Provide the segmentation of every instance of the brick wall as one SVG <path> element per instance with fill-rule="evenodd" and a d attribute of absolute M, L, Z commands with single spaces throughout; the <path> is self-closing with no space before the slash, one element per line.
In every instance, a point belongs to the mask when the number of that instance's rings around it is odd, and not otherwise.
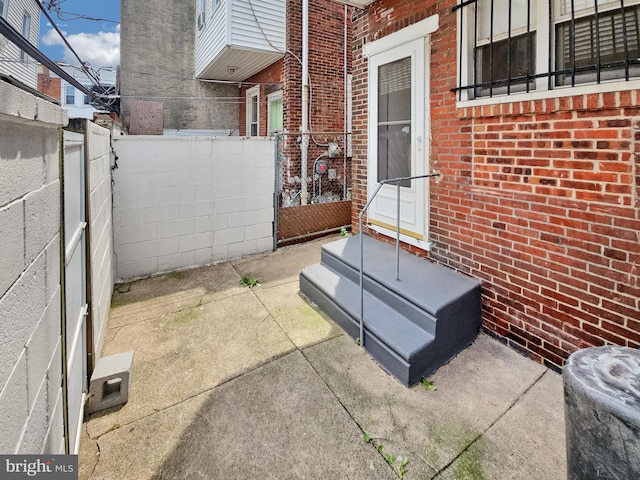
<path fill-rule="evenodd" d="M 51 77 L 50 72 L 48 68 L 43 66 L 38 66 L 39 70 L 37 78 L 37 90 L 49 96 L 58 100 L 61 100 L 61 79 L 56 77 Z"/>
<path fill-rule="evenodd" d="M 450 91 L 456 84 L 456 14 L 450 10 L 456 1 L 429 2 L 420 10 L 413 1 L 377 2 L 354 19 L 354 130 L 354 219 L 366 199 L 367 66 L 361 55 L 363 40 L 373 41 L 438 12 L 441 26 L 431 37 L 430 81 L 431 167 L 442 171 L 442 182 L 430 184 L 430 239 L 433 243 L 430 258 L 483 281 L 483 327 L 514 348 L 558 371 L 572 350 L 608 343 L 637 347 L 640 343 L 640 230 L 638 161 L 635 156 L 640 152 L 640 113 L 637 90 L 573 96 L 532 101 L 518 101 L 518 95 L 501 105 L 457 109 L 455 94 Z"/>
<path fill-rule="evenodd" d="M 309 115 L 311 131 L 316 132 L 309 143 L 307 176 L 311 179 L 314 160 L 327 150 L 327 142 L 335 142 L 344 149 L 342 132 L 345 131 L 344 122 L 344 6 L 330 0 L 317 1 L 309 4 L 309 74 L 311 87 Z M 302 65 L 302 4 L 300 0 L 287 0 L 287 49 L 291 52 L 283 58 L 283 74 L 284 78 L 283 101 L 284 128 L 285 132 L 299 132 L 301 127 L 302 95 L 301 85 Z M 292 177 L 301 176 L 299 136 L 293 135 L 285 135 L 283 145 L 283 163 L 287 165 Z M 343 166 L 343 156 L 337 159 L 329 161 L 329 168 L 336 168 L 338 176 L 335 181 L 329 182 L 325 174 L 322 188 L 322 192 L 333 192 L 342 199 L 344 175 L 347 175 L 347 184 L 349 184 L 349 169 L 345 172 Z M 283 175 L 283 190 L 300 191 L 300 182 L 288 182 L 287 175 Z M 350 73 L 350 46 L 347 48 L 347 69 Z M 347 22 L 347 43 L 351 39 L 350 22 Z M 308 191 L 312 194 L 312 184 L 309 180 Z"/>
<path fill-rule="evenodd" d="M 240 90 L 239 121 L 239 133 L 241 137 L 247 135 L 246 123 L 246 96 L 247 90 L 255 84 L 259 86 L 259 94 L 258 98 L 259 104 L 259 130 L 258 135 L 265 136 L 268 134 L 268 104 L 267 95 L 283 90 L 283 59 L 278 61 L 246 80 L 247 86 L 243 86 Z"/>

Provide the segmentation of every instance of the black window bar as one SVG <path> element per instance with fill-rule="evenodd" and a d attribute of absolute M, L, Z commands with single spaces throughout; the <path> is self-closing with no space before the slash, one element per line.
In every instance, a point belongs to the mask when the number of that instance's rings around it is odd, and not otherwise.
<path fill-rule="evenodd" d="M 472 62 L 473 82 L 465 86 L 461 67 L 458 78 L 458 87 L 452 89 L 461 101 L 463 91 L 471 90 L 475 97 L 493 97 L 497 90 L 508 95 L 512 94 L 514 84 L 524 85 L 524 91 L 529 92 L 533 81 L 547 76 L 547 89 L 554 89 L 554 79 L 557 86 L 580 83 L 592 82 L 579 77 L 583 75 L 595 75 L 595 83 L 600 84 L 603 80 L 603 69 L 614 71 L 611 78 L 622 79 L 614 72 L 624 69 L 623 79 L 628 82 L 633 76 L 640 76 L 640 72 L 632 72 L 630 68 L 640 66 L 640 5 L 636 4 L 625 7 L 625 0 L 620 0 L 620 8 L 600 13 L 597 0 L 594 3 L 594 15 L 576 18 L 575 4 L 572 0 L 570 19 L 555 25 L 553 17 L 553 0 L 548 0 L 548 32 L 547 72 L 531 73 L 535 63 L 535 53 L 534 34 L 531 29 L 531 0 L 527 0 L 527 15 L 524 47 L 517 43 L 522 40 L 522 34 L 515 38 L 512 34 L 513 20 L 512 1 L 508 3 L 506 49 L 506 75 L 501 76 L 495 72 L 496 43 L 506 40 L 495 40 L 494 20 L 495 6 L 494 0 L 490 0 L 489 43 L 478 46 L 479 10 L 474 10 Z M 466 0 L 452 8 L 452 13 L 460 9 L 460 32 L 465 26 L 465 7 L 477 4 L 480 0 Z M 464 59 L 465 35 L 461 33 L 458 60 L 461 66 Z M 576 42 L 578 33 L 587 37 L 578 52 Z M 607 54 L 603 56 L 602 48 L 610 48 Z M 480 61 L 486 67 L 479 73 Z M 514 73 L 514 63 L 521 67 Z M 606 21 L 606 26 L 603 39 L 603 27 Z M 568 49 L 568 59 L 565 51 L 560 48 Z M 622 42 L 622 51 L 618 50 Z M 632 48 L 634 53 L 633 59 L 631 55 Z M 565 80 L 569 76 L 570 83 Z M 563 42 L 562 48 L 558 42 Z M 578 53 L 583 57 L 579 59 Z"/>

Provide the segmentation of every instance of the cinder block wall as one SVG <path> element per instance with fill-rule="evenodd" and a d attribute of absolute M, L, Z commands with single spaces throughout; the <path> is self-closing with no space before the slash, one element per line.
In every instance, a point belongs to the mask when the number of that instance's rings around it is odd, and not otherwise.
<path fill-rule="evenodd" d="M 255 253 L 270 251 L 273 247 L 274 140 L 265 138 L 213 137 L 125 136 L 115 138 L 114 147 L 118 157 L 117 166 L 113 173 L 114 231 L 117 280 L 124 280 L 214 263 Z"/>
<path fill-rule="evenodd" d="M 114 282 L 113 241 L 111 167 L 111 131 L 87 121 L 88 134 L 86 147 L 89 154 L 89 184 L 87 192 L 89 196 L 90 208 L 90 236 L 92 280 L 92 310 L 94 353 L 99 358 L 105 334 Z"/>
<path fill-rule="evenodd" d="M 58 128 L 67 123 L 66 112 L 58 107 L 0 81 L 0 129 L 2 136 L 0 143 L 0 234 L 2 253 L 0 257 L 0 415 L 2 419 L 2 433 L 0 437 L 0 453 L 64 453 L 61 357 L 60 266 L 60 190 L 58 152 Z"/>

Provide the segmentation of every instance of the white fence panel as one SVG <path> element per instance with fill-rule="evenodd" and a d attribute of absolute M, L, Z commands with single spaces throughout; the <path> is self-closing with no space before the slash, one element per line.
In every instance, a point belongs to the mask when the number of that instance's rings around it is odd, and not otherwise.
<path fill-rule="evenodd" d="M 64 288 L 65 294 L 65 303 L 66 371 L 69 448 L 69 453 L 77 453 L 79 448 L 80 434 L 84 410 L 84 402 L 87 389 L 87 357 L 86 334 L 87 303 L 86 288 L 86 230 L 85 201 L 84 135 L 64 131 L 64 208 L 65 276 Z"/>

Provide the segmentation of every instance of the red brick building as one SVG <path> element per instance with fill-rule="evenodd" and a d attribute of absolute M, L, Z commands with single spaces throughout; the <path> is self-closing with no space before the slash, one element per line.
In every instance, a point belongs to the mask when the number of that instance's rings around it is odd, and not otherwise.
<path fill-rule="evenodd" d="M 329 142 L 337 144 L 342 152 L 334 159 L 323 157 L 330 169 L 336 169 L 336 178 L 330 181 L 327 174 L 318 179 L 316 195 L 320 191 L 334 193 L 336 198 L 342 200 L 345 181 L 349 184 L 350 168 L 344 169 L 345 95 L 345 76 L 351 73 L 350 21 L 345 18 L 345 7 L 331 0 L 309 2 L 308 22 L 309 28 L 309 46 L 308 55 L 310 92 L 309 113 L 311 135 L 307 157 L 309 202 L 313 201 L 313 173 L 314 161 L 327 151 Z M 239 135 L 270 135 L 276 132 L 282 134 L 282 206 L 299 204 L 301 165 L 300 135 L 302 119 L 302 0 L 286 0 L 286 52 L 283 58 L 244 81 L 240 93 L 241 102 L 239 112 Z"/>
<path fill-rule="evenodd" d="M 58 100 L 61 100 L 61 79 L 58 77 L 51 77 L 49 69 L 42 65 L 38 65 L 37 86 L 37 90 L 49 96 Z"/>
<path fill-rule="evenodd" d="M 406 203 L 401 214 L 404 247 L 483 282 L 483 321 L 484 329 L 526 355 L 558 371 L 570 353 L 582 347 L 610 344 L 640 346 L 640 78 L 638 25 L 639 1 L 610 2 L 595 9 L 591 2 L 534 2 L 431 0 L 378 0 L 361 9 L 353 9 L 353 227 L 357 230 L 357 217 L 379 179 L 440 172 L 439 179 L 415 180 L 402 190 Z M 381 200 L 369 213 L 365 233 L 388 239 L 391 217 L 388 206 Z"/>

